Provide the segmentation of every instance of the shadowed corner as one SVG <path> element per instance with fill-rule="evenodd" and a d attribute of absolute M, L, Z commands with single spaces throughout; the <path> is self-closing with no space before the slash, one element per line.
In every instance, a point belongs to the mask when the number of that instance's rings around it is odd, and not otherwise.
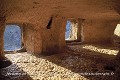
<path fill-rule="evenodd" d="M 23 72 L 25 71 L 20 68 L 15 64 L 11 64 L 10 66 L 0 69 L 0 80 L 34 80 L 29 76 L 30 75 L 26 73 L 28 72 Z"/>
<path fill-rule="evenodd" d="M 10 66 L 12 63 L 10 60 L 0 60 L 0 69 Z"/>

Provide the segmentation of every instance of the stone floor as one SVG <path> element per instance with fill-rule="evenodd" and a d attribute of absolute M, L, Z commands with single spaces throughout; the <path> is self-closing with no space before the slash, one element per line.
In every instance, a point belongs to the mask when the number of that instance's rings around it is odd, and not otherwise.
<path fill-rule="evenodd" d="M 91 45 L 86 44 L 82 45 L 68 45 L 67 49 L 65 52 L 49 56 L 44 56 L 36 57 L 26 52 L 20 53 L 10 53 L 5 55 L 7 58 L 11 60 L 13 64 L 11 66 L 4 68 L 0 70 L 0 80 L 120 80 L 116 78 L 117 72 L 113 69 L 107 69 L 105 68 L 106 64 L 107 64 L 111 63 L 112 59 L 113 61 L 115 57 L 118 52 L 118 49 L 119 48 L 108 45 L 107 46 L 101 45 Z"/>

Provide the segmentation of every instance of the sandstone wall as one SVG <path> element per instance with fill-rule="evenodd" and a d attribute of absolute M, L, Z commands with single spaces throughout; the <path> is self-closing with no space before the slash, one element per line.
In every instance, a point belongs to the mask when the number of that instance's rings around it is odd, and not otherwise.
<path fill-rule="evenodd" d="M 84 38 L 83 31 L 83 27 L 84 19 L 77 18 L 79 19 L 77 19 L 78 25 L 78 29 L 77 36 L 77 40 L 83 42 Z"/>
<path fill-rule="evenodd" d="M 20 1 L 12 0 L 1 0 L 0 3 L 0 18 L 2 15 L 2 17 L 6 16 L 6 23 L 28 23 L 23 26 L 24 28 L 24 37 L 23 41 L 25 45 L 25 47 L 29 53 L 33 53 L 37 54 L 42 53 L 47 53 L 52 54 L 62 50 L 64 48 L 65 44 L 65 32 L 66 20 L 64 17 L 56 16 L 52 16 L 55 15 L 59 15 L 64 16 L 67 18 L 76 18 L 81 17 L 79 18 L 85 19 L 84 24 L 84 26 L 82 23 L 82 21 L 78 21 L 78 26 L 82 25 L 83 27 L 78 27 L 78 31 L 77 38 L 85 43 L 96 43 L 100 42 L 103 43 L 110 42 L 111 40 L 112 34 L 113 34 L 116 23 L 107 20 L 120 20 L 120 15 L 117 13 L 120 13 L 119 8 L 118 0 L 114 1 L 108 0 L 100 1 L 102 0 L 92 0 L 94 1 L 86 0 L 69 0 L 71 1 L 63 0 L 50 0 L 52 1 L 44 0 L 43 1 L 37 0 L 36 1 L 30 0 L 18 0 Z M 83 32 L 82 30 L 83 28 Z"/>
<path fill-rule="evenodd" d="M 83 31 L 84 39 L 84 43 L 110 43 L 112 39 L 113 34 L 117 23 L 117 21 L 111 21 L 97 20 L 88 20 L 87 22 L 87 19 L 84 23 Z"/>
<path fill-rule="evenodd" d="M 5 17 L 0 17 L 0 60 L 5 58 L 4 55 L 4 35 L 5 23 Z"/>
<path fill-rule="evenodd" d="M 47 27 L 43 28 L 42 28 L 41 32 L 42 30 L 42 41 L 43 47 L 42 45 L 42 50 L 44 54 L 53 54 L 62 50 L 63 48 L 64 50 L 65 42 L 65 34 L 66 20 L 64 17 L 54 16 L 53 15 L 51 23 L 47 23 L 51 25 L 47 25 L 51 28 L 47 29 Z"/>
<path fill-rule="evenodd" d="M 42 45 L 41 32 L 40 30 L 36 30 L 32 28 L 33 26 L 34 25 L 24 24 L 23 27 L 23 40 L 24 46 L 26 49 L 28 53 L 34 53 L 36 55 L 40 53 L 41 53 L 42 49 Z"/>
<path fill-rule="evenodd" d="M 56 53 L 63 50 L 65 46 L 65 35 L 66 19 L 64 17 L 54 16 L 52 17 L 50 18 L 52 19 L 49 19 L 48 23 L 44 23 L 48 25 L 45 27 L 35 29 L 36 26 L 37 28 L 37 26 L 29 24 L 24 24 L 23 27 L 23 40 L 24 46 L 26 49 L 28 53 L 33 53 L 37 55 L 42 54 L 46 54 L 48 55 Z"/>

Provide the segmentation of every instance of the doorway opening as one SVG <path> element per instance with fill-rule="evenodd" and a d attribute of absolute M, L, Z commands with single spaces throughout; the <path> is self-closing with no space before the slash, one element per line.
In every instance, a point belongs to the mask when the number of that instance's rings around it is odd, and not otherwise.
<path fill-rule="evenodd" d="M 113 41 L 115 45 L 120 45 L 120 24 L 117 24 L 117 25 L 114 31 L 114 36 Z"/>
<path fill-rule="evenodd" d="M 21 32 L 21 28 L 17 25 L 7 25 L 5 26 L 4 37 L 4 51 L 16 51 L 21 49 L 21 41 L 22 39 L 21 34 L 22 36 Z"/>
<path fill-rule="evenodd" d="M 66 26 L 65 39 L 67 41 L 77 41 L 77 40 L 78 35 L 77 37 L 78 30 L 78 23 L 74 22 L 72 22 L 68 20 Z"/>

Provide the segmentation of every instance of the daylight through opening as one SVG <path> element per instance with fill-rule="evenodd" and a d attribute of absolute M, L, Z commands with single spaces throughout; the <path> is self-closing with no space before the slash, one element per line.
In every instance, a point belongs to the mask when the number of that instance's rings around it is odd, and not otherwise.
<path fill-rule="evenodd" d="M 119 45 L 120 45 L 120 24 L 117 24 L 117 25 L 114 31 L 114 39 L 113 37 L 114 44 Z"/>
<path fill-rule="evenodd" d="M 21 30 L 19 26 L 15 25 L 6 25 L 4 33 L 4 51 L 9 51 L 20 50 L 21 48 Z"/>
<path fill-rule="evenodd" d="M 77 40 L 77 36 L 78 28 L 78 23 L 74 22 L 72 22 L 68 20 L 66 26 L 65 39 L 65 40 L 69 41 L 73 41 Z"/>

